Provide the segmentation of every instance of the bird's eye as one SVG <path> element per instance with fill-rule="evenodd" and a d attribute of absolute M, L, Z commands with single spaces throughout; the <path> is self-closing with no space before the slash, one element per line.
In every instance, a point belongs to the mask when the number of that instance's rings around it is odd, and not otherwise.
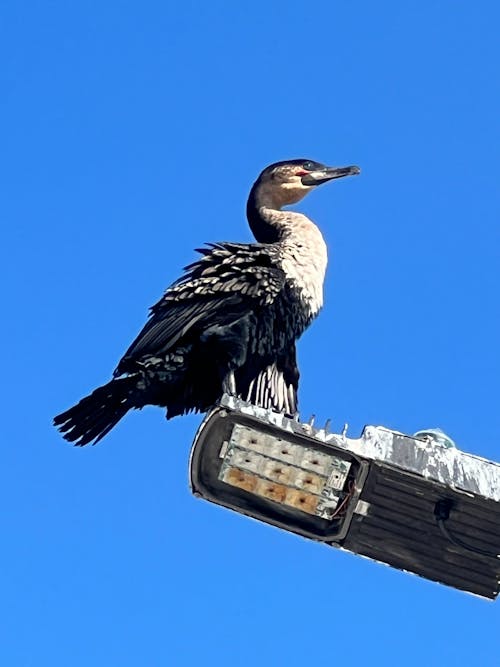
<path fill-rule="evenodd" d="M 314 163 L 310 161 L 305 161 L 302 166 L 304 170 L 312 171 L 316 168 L 315 167 Z"/>

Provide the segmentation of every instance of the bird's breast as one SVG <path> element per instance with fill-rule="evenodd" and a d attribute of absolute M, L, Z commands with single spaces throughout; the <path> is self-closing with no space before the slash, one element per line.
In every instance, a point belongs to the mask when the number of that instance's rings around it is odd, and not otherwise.
<path fill-rule="evenodd" d="M 290 292 L 300 303 L 311 319 L 315 317 L 323 305 L 323 288 L 327 262 L 327 248 L 322 236 L 318 229 L 311 223 L 313 228 L 295 238 L 289 238 L 283 246 L 280 259 L 282 268 L 285 273 Z"/>

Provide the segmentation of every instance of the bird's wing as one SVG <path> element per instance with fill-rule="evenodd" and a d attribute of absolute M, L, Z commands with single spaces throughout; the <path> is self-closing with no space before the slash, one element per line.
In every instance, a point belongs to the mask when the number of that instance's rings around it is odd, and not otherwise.
<path fill-rule="evenodd" d="M 187 267 L 185 275 L 167 289 L 161 300 L 151 308 L 150 318 L 143 329 L 124 355 L 117 368 L 115 376 L 128 371 L 130 363 L 150 354 L 155 355 L 167 352 L 185 336 L 191 334 L 198 335 L 210 326 L 230 324 L 257 307 L 271 305 L 285 285 L 285 274 L 277 264 L 271 248 L 263 244 L 218 243 L 199 250 L 203 257 Z"/>

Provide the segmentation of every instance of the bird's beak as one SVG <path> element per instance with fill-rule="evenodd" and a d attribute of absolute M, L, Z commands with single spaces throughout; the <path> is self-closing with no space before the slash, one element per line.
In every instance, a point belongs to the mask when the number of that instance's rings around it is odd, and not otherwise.
<path fill-rule="evenodd" d="M 356 175 L 360 173 L 360 168 L 356 166 L 349 166 L 347 167 L 329 167 L 319 170 L 310 172 L 302 176 L 301 181 L 304 186 L 316 186 L 331 180 L 352 175 Z"/>

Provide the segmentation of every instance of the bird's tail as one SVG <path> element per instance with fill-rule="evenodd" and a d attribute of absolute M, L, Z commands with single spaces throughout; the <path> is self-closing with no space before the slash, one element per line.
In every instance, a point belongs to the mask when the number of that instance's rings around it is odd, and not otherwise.
<path fill-rule="evenodd" d="M 68 441 L 74 443 L 79 446 L 83 446 L 91 442 L 95 444 L 105 436 L 131 408 L 143 407 L 137 403 L 137 386 L 138 380 L 137 376 L 132 376 L 114 379 L 95 390 L 89 395 L 81 400 L 75 405 L 54 418 L 54 424 Z"/>

